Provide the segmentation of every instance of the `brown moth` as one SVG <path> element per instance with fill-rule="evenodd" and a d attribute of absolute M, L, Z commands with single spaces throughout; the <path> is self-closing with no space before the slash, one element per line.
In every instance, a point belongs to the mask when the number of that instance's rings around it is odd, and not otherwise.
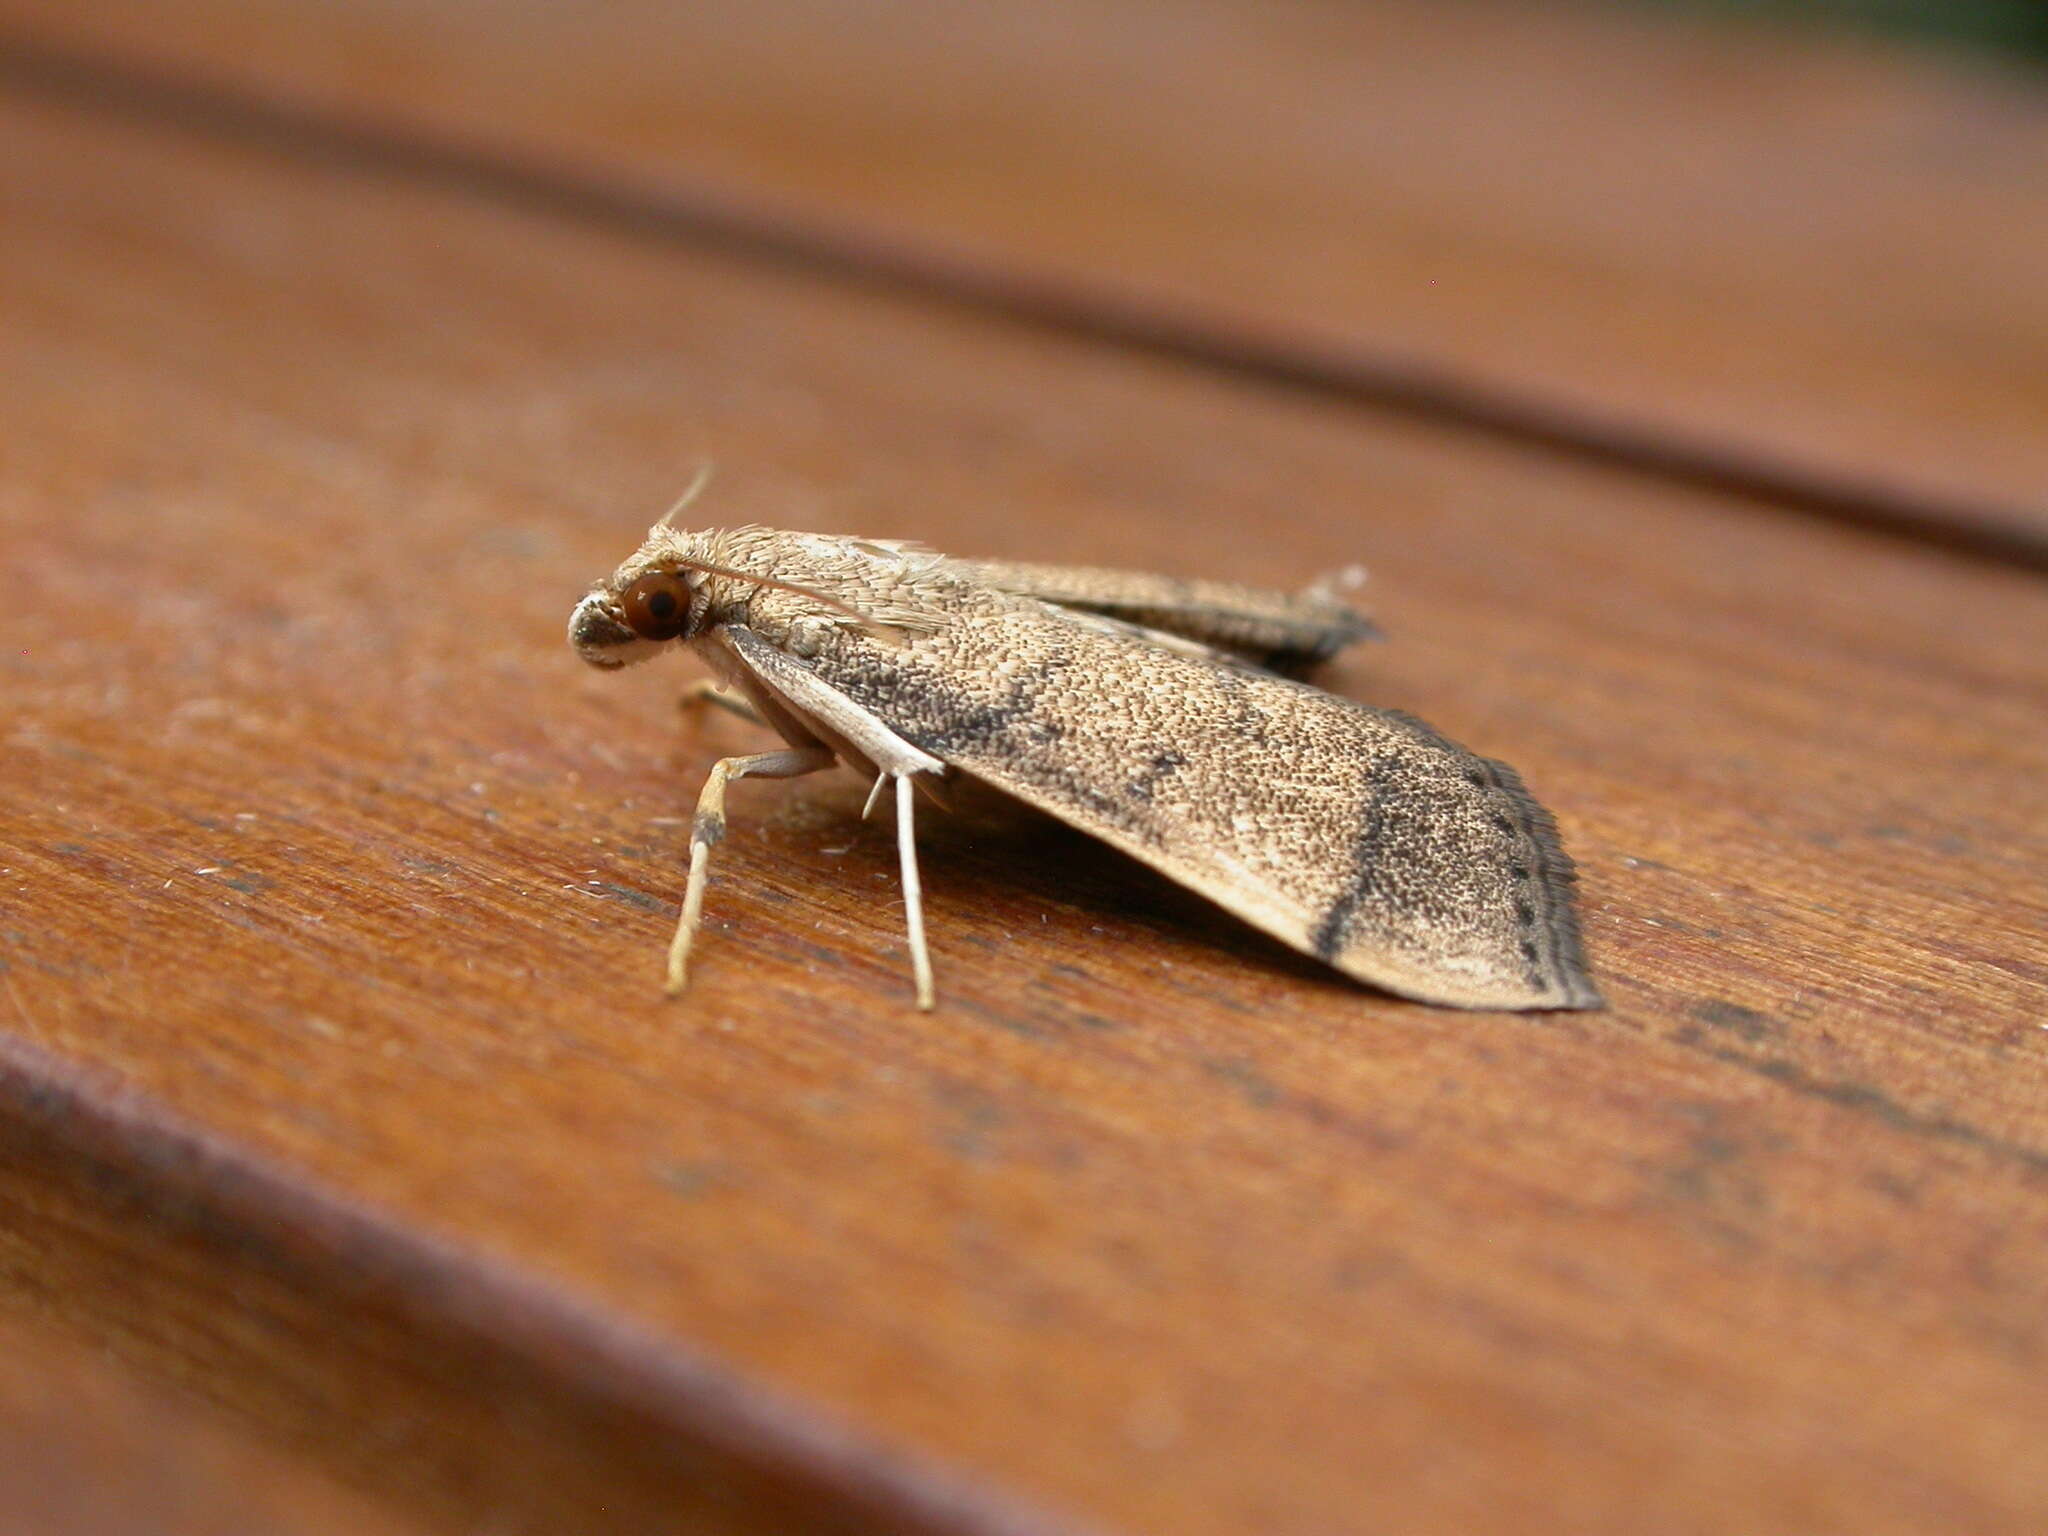
<path fill-rule="evenodd" d="M 725 785 L 740 776 L 794 777 L 844 762 L 875 778 L 869 808 L 892 781 L 917 1004 L 934 1001 L 914 843 L 914 791 L 957 773 L 987 783 L 1131 855 L 1272 935 L 1360 980 L 1418 1000 L 1469 1008 L 1595 1008 L 1602 1003 L 1584 968 L 1573 905 L 1573 872 L 1549 817 L 1505 765 L 1473 755 L 1409 716 L 1349 702 L 1283 675 L 1321 660 L 1370 632 L 1368 622 L 1325 589 L 1296 595 L 1135 573 L 952 559 L 909 543 L 750 528 L 688 532 L 663 524 L 573 611 L 568 638 L 586 662 L 615 669 L 687 643 L 784 739 L 784 748 L 717 762 L 698 801 L 681 919 L 669 953 L 668 990 L 682 989 L 712 847 L 723 836 Z"/>

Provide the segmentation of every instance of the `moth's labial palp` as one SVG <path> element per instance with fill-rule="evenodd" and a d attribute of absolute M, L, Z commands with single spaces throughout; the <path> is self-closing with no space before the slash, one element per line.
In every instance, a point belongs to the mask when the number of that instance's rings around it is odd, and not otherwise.
<path fill-rule="evenodd" d="M 615 669 L 625 664 L 627 657 L 616 652 L 633 649 L 640 640 L 617 614 L 615 602 L 605 593 L 598 591 L 585 596 L 572 613 L 568 630 L 569 641 L 586 663 L 606 669 Z"/>

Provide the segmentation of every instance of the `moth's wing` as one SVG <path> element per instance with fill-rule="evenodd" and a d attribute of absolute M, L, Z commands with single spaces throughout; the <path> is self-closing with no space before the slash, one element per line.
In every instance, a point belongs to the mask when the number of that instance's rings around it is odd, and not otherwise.
<path fill-rule="evenodd" d="M 1599 1007 L 1600 999 L 1584 968 L 1573 905 L 1573 874 L 1550 819 L 1507 766 L 1475 756 L 1408 716 L 1361 706 L 1278 676 L 1160 649 L 1071 622 L 1054 609 L 991 594 L 964 620 L 895 648 L 858 635 L 804 665 L 919 748 L 1121 849 L 1280 939 L 1365 981 L 1423 1001 L 1477 1008 Z"/>
<path fill-rule="evenodd" d="M 1192 638 L 1184 634 L 1157 629 L 1099 612 L 1046 603 L 1044 607 L 1073 624 L 1128 641 L 1135 641 L 1224 665 L 1242 668 L 1258 666 L 1261 662 L 1238 651 Z"/>
<path fill-rule="evenodd" d="M 885 719 L 859 707 L 799 660 L 742 625 L 731 623 L 720 625 L 713 639 L 729 662 L 721 663 L 714 653 L 714 665 L 747 692 L 773 724 L 792 718 L 799 729 L 782 731 L 795 744 L 811 738 L 823 741 L 842 759 L 868 769 L 903 776 L 940 773 L 942 762 L 923 752 L 891 729 Z"/>
<path fill-rule="evenodd" d="M 1378 634 L 1370 620 L 1333 594 L 1334 582 L 1291 593 L 1215 581 L 1180 579 L 1151 573 L 1030 563 L 947 559 L 948 571 L 997 590 L 1117 619 L 1144 629 L 1175 635 L 1284 673 L 1309 670 L 1352 644 Z"/>

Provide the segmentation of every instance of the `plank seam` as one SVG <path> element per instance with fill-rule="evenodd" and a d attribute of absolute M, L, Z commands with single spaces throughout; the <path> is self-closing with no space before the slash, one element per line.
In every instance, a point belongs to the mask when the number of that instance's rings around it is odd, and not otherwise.
<path fill-rule="evenodd" d="M 138 1204 L 171 1229 L 202 1229 L 227 1259 L 213 1280 L 223 1302 L 236 1295 L 236 1276 L 244 1265 L 285 1280 L 309 1272 L 333 1279 L 354 1294 L 384 1296 L 403 1315 L 458 1334 L 499 1354 L 549 1389 L 549 1404 L 562 1393 L 644 1415 L 683 1446 L 729 1468 L 785 1479 L 860 1528 L 910 1536 L 1079 1536 L 1079 1528 L 972 1483 L 936 1463 L 887 1448 L 820 1410 L 755 1382 L 678 1342 L 587 1306 L 572 1293 L 509 1265 L 419 1231 L 192 1122 L 102 1071 L 84 1069 L 21 1038 L 0 1032 L 0 1114 L 29 1145 L 31 1173 L 83 1167 L 97 1204 Z"/>

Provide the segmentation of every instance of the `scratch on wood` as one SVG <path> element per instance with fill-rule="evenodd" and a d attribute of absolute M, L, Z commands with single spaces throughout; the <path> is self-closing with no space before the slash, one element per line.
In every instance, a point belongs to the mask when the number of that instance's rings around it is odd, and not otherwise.
<path fill-rule="evenodd" d="M 1818 1077 L 1797 1063 L 1782 1057 L 1759 1058 L 1712 1042 L 1695 1026 L 1686 1026 L 1671 1037 L 1677 1043 L 1777 1083 L 1798 1094 L 1818 1099 L 1867 1117 L 1903 1133 L 1969 1147 L 2017 1163 L 2034 1173 L 2048 1173 L 2048 1151 L 2007 1140 L 1948 1116 L 1923 1113 L 1902 1104 L 1874 1084 Z"/>

